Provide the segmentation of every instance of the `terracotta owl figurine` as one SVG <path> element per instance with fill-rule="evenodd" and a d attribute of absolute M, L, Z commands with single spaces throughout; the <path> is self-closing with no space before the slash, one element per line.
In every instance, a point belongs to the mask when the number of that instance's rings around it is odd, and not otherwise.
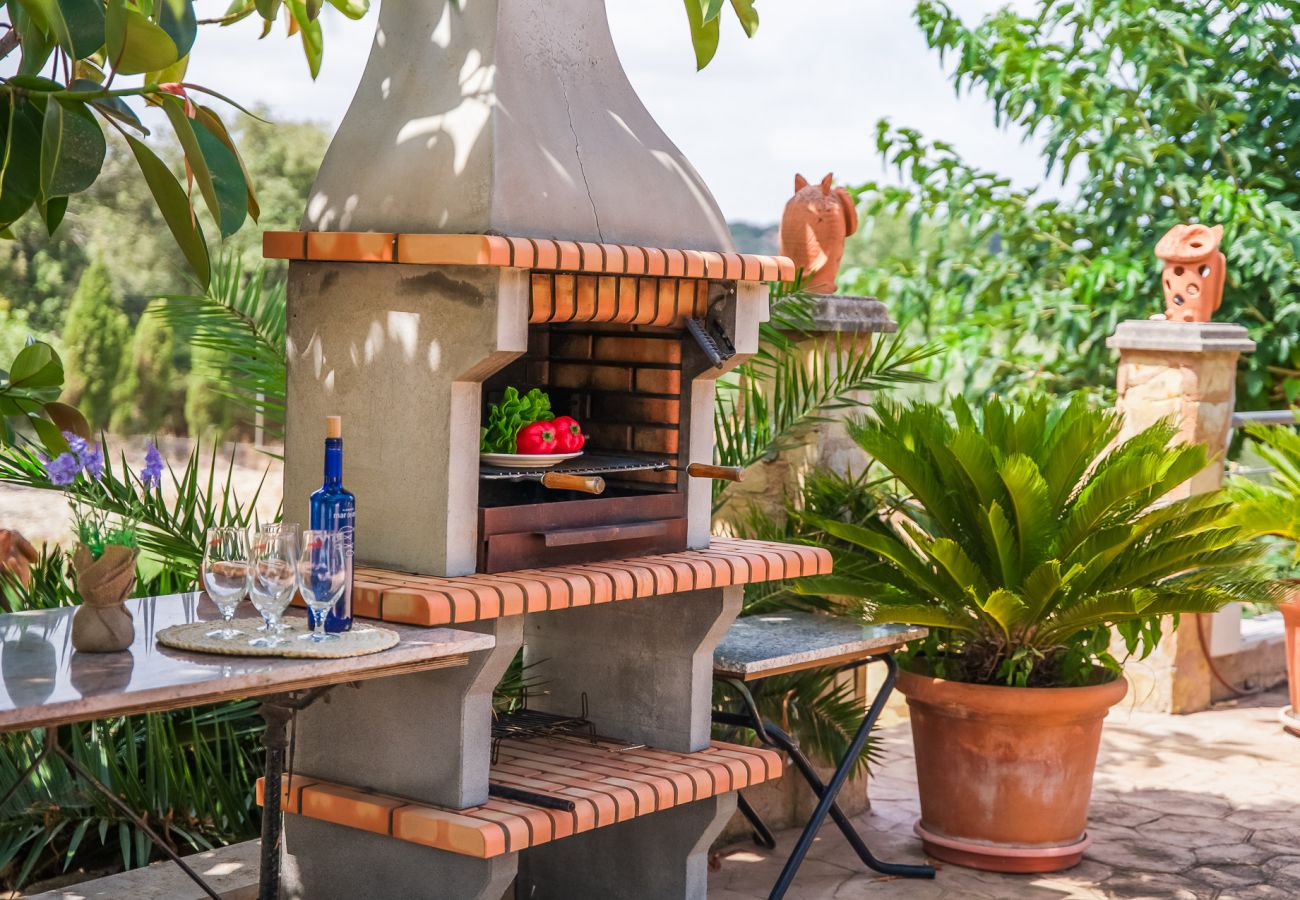
<path fill-rule="evenodd" d="M 1221 304 L 1226 272 L 1226 258 L 1219 248 L 1223 230 L 1223 225 L 1180 224 L 1173 227 L 1157 244 L 1155 254 L 1163 263 L 1162 282 L 1166 306 L 1165 315 L 1168 320 L 1182 322 L 1208 322 Z"/>
<path fill-rule="evenodd" d="M 811 185 L 801 174 L 795 176 L 795 193 L 785 207 L 780 228 L 781 254 L 787 256 L 805 273 L 805 288 L 814 293 L 835 293 L 836 279 L 843 254 L 846 238 L 857 230 L 858 222 L 856 205 L 852 195 L 845 189 L 832 186 L 832 174 L 827 174 L 819 185 Z"/>

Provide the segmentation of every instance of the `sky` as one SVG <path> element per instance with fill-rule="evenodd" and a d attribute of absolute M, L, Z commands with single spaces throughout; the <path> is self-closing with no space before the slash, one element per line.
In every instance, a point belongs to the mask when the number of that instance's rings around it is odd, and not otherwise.
<path fill-rule="evenodd" d="M 748 40 L 730 10 L 725 8 L 721 47 L 709 68 L 696 73 L 684 11 L 679 0 L 607 0 L 612 33 L 629 78 L 652 114 L 704 177 L 729 220 L 766 224 L 778 221 L 798 171 L 814 181 L 831 171 L 842 184 L 889 177 L 874 149 L 874 123 L 883 117 L 954 145 L 969 162 L 1010 177 L 1018 187 L 1038 185 L 1042 169 L 1033 145 L 995 127 L 990 105 L 980 96 L 956 97 L 938 56 L 926 47 L 905 0 L 759 0 L 760 29 Z M 187 79 L 220 91 L 246 105 L 263 102 L 279 117 L 318 120 L 332 129 L 345 113 L 368 55 L 377 17 L 377 4 L 363 21 L 348 21 L 326 4 L 324 11 L 325 61 L 319 79 L 311 81 L 298 38 L 285 39 L 282 24 L 260 42 L 260 21 L 254 16 L 230 28 L 202 27 Z M 718 128 L 716 109 L 753 108 L 756 125 L 739 130 Z M 1006 0 L 948 0 L 954 10 L 971 20 L 1002 6 Z M 200 16 L 225 8 L 222 2 L 199 0 Z M 1035 0 L 1010 0 L 1013 7 L 1030 8 Z"/>
<path fill-rule="evenodd" d="M 607 0 L 611 29 L 629 78 L 650 111 L 700 172 L 729 219 L 764 224 L 778 221 L 798 171 L 813 180 L 833 171 L 838 182 L 851 184 L 887 176 L 874 149 L 874 123 L 882 117 L 920 130 L 927 138 L 949 140 L 971 163 L 1000 172 L 1022 186 L 1038 185 L 1042 172 L 1033 147 L 993 125 L 991 107 L 979 96 L 956 97 L 935 52 L 928 50 L 910 15 L 911 3 L 889 0 L 759 0 L 759 33 L 748 40 L 727 8 L 719 53 L 705 71 L 696 73 L 684 12 L 678 0 Z M 244 103 L 265 102 L 278 116 L 315 119 L 334 128 L 346 110 L 370 49 L 377 11 L 356 23 L 345 19 L 325 6 L 325 62 L 318 80 L 311 80 L 297 39 L 285 39 L 281 25 L 263 41 L 256 40 L 261 26 L 250 19 L 231 28 L 203 27 L 187 79 L 216 89 Z M 738 104 L 753 105 L 757 125 L 738 134 L 718 129 L 714 109 Z M 956 11 L 973 19 L 1002 5 L 992 0 L 949 0 Z"/>

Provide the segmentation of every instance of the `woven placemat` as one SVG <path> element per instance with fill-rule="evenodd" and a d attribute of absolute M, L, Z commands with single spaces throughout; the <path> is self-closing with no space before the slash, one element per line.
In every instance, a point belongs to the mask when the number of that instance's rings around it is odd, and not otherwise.
<path fill-rule="evenodd" d="M 284 635 L 288 642 L 274 647 L 254 646 L 247 642 L 260 634 L 257 630 L 264 622 L 259 618 L 239 618 L 232 621 L 229 626 L 244 632 L 241 636 L 231 639 L 206 636 L 210 632 L 223 627 L 220 621 L 197 622 L 170 626 L 159 631 L 155 636 L 158 643 L 175 649 L 223 655 L 329 659 L 357 657 L 387 650 L 399 642 L 399 634 L 389 629 L 371 625 L 357 625 L 350 631 L 339 634 L 339 640 L 317 643 L 298 639 L 307 631 L 305 619 L 297 618 L 287 620 Z"/>

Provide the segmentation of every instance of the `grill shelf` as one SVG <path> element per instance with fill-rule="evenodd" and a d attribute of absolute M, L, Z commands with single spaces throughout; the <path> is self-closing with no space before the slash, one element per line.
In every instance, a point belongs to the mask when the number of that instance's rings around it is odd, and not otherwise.
<path fill-rule="evenodd" d="M 524 741 L 542 737 L 576 738 L 594 745 L 598 741 L 594 725 L 588 718 L 588 699 L 585 690 L 581 695 L 581 714 L 576 716 L 557 715 L 527 708 L 525 693 L 520 707 L 512 711 L 496 713 L 492 723 L 491 761 L 495 764 L 498 760 L 501 740 L 511 739 Z"/>
<path fill-rule="evenodd" d="M 660 471 L 674 468 L 674 463 L 666 458 L 641 457 L 601 454 L 585 454 L 581 458 L 561 463 L 546 469 L 527 469 L 480 465 L 480 480 L 504 480 L 525 478 L 535 480 L 544 472 L 583 476 L 638 471 Z"/>

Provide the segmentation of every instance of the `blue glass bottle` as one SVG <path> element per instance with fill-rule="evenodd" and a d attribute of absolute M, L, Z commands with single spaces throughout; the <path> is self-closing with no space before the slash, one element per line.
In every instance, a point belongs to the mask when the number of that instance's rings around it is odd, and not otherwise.
<path fill-rule="evenodd" d="M 327 420 L 327 432 L 324 455 L 324 479 L 322 487 L 310 496 L 310 528 L 342 532 L 346 549 L 347 576 L 344 594 L 326 616 L 325 631 L 335 633 L 349 631 L 353 621 L 353 561 L 355 541 L 355 500 L 353 495 L 342 486 L 343 447 L 341 432 L 341 417 L 331 415 Z"/>

